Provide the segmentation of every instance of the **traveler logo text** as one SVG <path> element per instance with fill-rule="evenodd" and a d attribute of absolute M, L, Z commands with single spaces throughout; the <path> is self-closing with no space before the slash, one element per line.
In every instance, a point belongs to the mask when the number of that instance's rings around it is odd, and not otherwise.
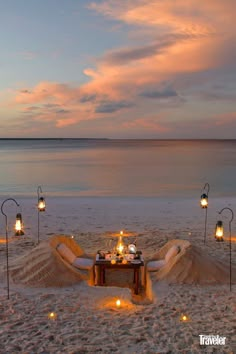
<path fill-rule="evenodd" d="M 200 340 L 200 345 L 225 345 L 226 337 L 224 337 L 217 335 L 205 335 L 201 334 L 200 336 L 199 334 Z"/>

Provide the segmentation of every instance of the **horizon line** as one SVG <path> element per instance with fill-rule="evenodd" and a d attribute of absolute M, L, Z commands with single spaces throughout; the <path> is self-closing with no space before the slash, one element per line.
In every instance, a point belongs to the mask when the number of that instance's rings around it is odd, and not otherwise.
<path fill-rule="evenodd" d="M 175 141 L 180 140 L 187 140 L 185 141 L 194 140 L 199 140 L 203 141 L 208 140 L 212 140 L 216 141 L 223 140 L 236 140 L 235 138 L 113 138 L 103 137 L 104 138 L 84 137 L 82 138 L 76 137 L 33 137 L 35 138 L 29 137 L 18 138 L 16 137 L 8 137 L 6 138 L 0 138 L 0 142 L 2 140 L 171 140 Z"/>

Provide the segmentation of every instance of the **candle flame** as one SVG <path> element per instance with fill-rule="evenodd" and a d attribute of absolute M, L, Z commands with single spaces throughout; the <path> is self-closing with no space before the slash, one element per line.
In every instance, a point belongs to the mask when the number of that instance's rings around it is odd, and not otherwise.
<path fill-rule="evenodd" d="M 48 319 L 53 320 L 55 320 L 57 318 L 57 314 L 54 312 L 50 312 L 48 315 Z"/>
<path fill-rule="evenodd" d="M 116 306 L 119 307 L 121 306 L 121 302 L 120 299 L 117 299 L 116 302 Z"/>
<path fill-rule="evenodd" d="M 21 231 L 22 229 L 22 225 L 21 220 L 16 220 L 15 226 L 15 230 L 17 231 Z"/>
<path fill-rule="evenodd" d="M 184 314 L 182 314 L 180 318 L 181 321 L 186 322 L 190 320 L 188 316 Z"/>

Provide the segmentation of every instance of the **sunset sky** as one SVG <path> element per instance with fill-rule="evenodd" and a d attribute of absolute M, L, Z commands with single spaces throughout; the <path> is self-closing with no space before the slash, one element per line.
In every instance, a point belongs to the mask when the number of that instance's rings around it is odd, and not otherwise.
<path fill-rule="evenodd" d="M 95 137 L 124 138 L 235 138 L 236 124 L 236 0 L 209 0 L 205 1 L 189 0 L 107 0 L 103 1 L 61 0 L 47 0 L 43 1 L 29 0 L 0 0 L 0 42 L 1 46 L 0 69 L 0 137 Z"/>

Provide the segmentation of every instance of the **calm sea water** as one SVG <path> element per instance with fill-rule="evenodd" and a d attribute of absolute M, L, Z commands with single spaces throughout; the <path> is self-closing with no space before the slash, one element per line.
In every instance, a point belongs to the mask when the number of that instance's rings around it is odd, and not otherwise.
<path fill-rule="evenodd" d="M 38 185 L 42 186 L 43 191 L 49 195 L 62 196 L 133 196 L 190 197 L 194 198 L 200 194 L 205 182 L 209 183 L 211 188 L 210 192 L 212 196 L 236 196 L 236 140 L 92 140 L 88 139 L 28 140 L 0 140 L 0 195 L 8 196 L 21 195 L 31 196 L 35 195 Z"/>

